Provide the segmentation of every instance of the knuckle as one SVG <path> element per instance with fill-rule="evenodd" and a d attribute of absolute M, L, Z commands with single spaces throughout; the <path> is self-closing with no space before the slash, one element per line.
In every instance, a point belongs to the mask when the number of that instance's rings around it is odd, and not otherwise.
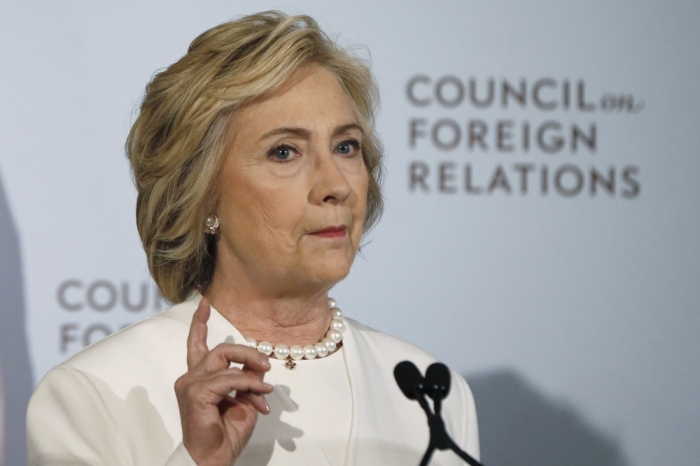
<path fill-rule="evenodd" d="M 184 374 L 176 380 L 174 384 L 174 388 L 176 392 L 182 392 L 185 388 L 187 384 L 187 374 Z"/>
<path fill-rule="evenodd" d="M 212 351 L 212 352 L 216 352 L 217 354 L 221 354 L 226 352 L 228 350 L 234 345 L 226 343 L 219 343 Z"/>
<path fill-rule="evenodd" d="M 212 357 L 209 358 L 213 360 L 220 361 L 227 360 L 227 351 L 226 344 L 222 343 L 218 345 L 208 354 Z"/>

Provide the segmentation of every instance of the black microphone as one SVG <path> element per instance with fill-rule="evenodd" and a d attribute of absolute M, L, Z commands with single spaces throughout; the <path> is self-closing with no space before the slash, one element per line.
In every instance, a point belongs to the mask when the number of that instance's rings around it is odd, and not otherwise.
<path fill-rule="evenodd" d="M 434 400 L 446 398 L 449 393 L 451 381 L 451 376 L 448 368 L 444 364 L 437 362 L 430 365 L 426 371 L 425 380 L 425 389 L 428 396 Z"/>
<path fill-rule="evenodd" d="M 425 379 L 421 374 L 419 369 L 411 361 L 402 361 L 394 367 L 394 376 L 399 387 L 405 396 L 412 400 L 417 400 L 426 414 L 430 432 L 430 439 L 428 447 L 421 461 L 420 466 L 427 466 L 435 449 L 443 450 L 450 449 L 461 458 L 472 466 L 484 466 L 465 452 L 450 438 L 441 415 L 442 400 L 448 396 L 451 383 L 451 375 L 448 368 L 444 364 L 437 362 L 427 368 Z M 425 398 L 426 393 L 433 400 L 434 412 L 430 408 Z"/>
<path fill-rule="evenodd" d="M 409 361 L 403 361 L 396 365 L 394 369 L 394 377 L 399 387 L 405 396 L 410 399 L 418 399 L 418 393 L 422 393 L 424 379 L 419 370 L 415 365 L 415 364 Z"/>

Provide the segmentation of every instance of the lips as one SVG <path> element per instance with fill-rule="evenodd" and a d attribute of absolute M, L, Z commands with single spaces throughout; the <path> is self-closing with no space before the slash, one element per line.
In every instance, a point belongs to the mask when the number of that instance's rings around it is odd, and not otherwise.
<path fill-rule="evenodd" d="M 344 226 L 333 226 L 312 232 L 311 234 L 318 237 L 329 238 L 340 238 L 344 237 L 347 233 L 347 228 Z"/>

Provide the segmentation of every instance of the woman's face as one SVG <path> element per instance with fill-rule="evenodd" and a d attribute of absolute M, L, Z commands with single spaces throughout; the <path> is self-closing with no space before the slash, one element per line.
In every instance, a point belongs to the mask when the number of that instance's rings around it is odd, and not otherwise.
<path fill-rule="evenodd" d="M 328 289 L 347 275 L 356 254 L 362 236 L 368 186 L 368 173 L 364 164 L 361 145 L 363 134 L 351 102 L 335 76 L 319 65 L 309 65 L 295 72 L 284 87 L 272 96 L 244 107 L 233 117 L 231 146 L 222 166 L 220 195 L 217 211 L 220 221 L 220 239 L 218 243 L 216 273 L 224 273 L 228 279 L 238 280 L 244 277 L 247 282 L 281 295 Z"/>

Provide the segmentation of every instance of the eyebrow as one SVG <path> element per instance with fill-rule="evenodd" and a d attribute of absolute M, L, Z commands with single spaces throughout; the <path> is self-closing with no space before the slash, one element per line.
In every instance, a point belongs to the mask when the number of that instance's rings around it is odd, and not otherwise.
<path fill-rule="evenodd" d="M 285 127 L 280 127 L 264 134 L 260 139 L 261 140 L 274 136 L 289 134 L 305 139 L 311 139 L 311 131 L 305 128 Z M 364 136 L 364 130 L 358 123 L 351 123 L 349 124 L 341 125 L 334 130 L 332 136 L 334 137 L 349 131 L 352 130 L 359 130 Z"/>
<path fill-rule="evenodd" d="M 359 124 L 355 123 L 353 123 L 349 124 L 343 125 L 335 129 L 333 133 L 333 136 L 337 136 L 344 133 L 354 129 L 357 130 L 364 135 L 364 130 Z"/>

